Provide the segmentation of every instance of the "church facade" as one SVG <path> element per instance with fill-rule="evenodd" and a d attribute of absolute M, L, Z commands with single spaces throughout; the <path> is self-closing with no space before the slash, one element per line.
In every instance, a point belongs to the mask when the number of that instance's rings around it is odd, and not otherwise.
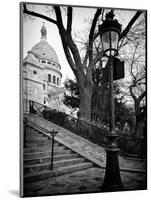
<path fill-rule="evenodd" d="M 63 88 L 61 88 L 61 80 L 62 76 L 61 69 L 61 65 L 59 64 L 59 60 L 57 55 L 55 51 L 47 41 L 47 31 L 45 25 L 43 24 L 41 28 L 41 37 L 40 42 L 33 46 L 29 52 L 28 50 L 28 54 L 23 61 L 23 99 L 26 100 L 31 100 L 49 107 L 51 107 L 54 105 L 51 105 L 53 101 L 51 100 L 50 95 L 52 98 L 52 94 L 57 94 L 57 91 L 63 91 Z"/>

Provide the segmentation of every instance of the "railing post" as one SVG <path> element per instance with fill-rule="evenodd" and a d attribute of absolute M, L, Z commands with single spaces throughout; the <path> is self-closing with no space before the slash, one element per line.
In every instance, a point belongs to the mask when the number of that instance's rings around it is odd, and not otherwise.
<path fill-rule="evenodd" d="M 52 135 L 52 140 L 51 153 L 51 162 L 50 169 L 53 170 L 53 163 L 54 149 L 54 138 L 58 132 L 53 129 L 54 130 L 50 131 L 51 137 Z"/>
<path fill-rule="evenodd" d="M 29 100 L 29 113 L 32 113 L 32 102 L 33 101 Z"/>

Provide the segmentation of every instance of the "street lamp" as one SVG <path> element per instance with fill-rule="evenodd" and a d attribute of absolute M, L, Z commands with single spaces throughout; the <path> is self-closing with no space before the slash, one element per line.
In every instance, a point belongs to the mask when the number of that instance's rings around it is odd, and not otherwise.
<path fill-rule="evenodd" d="M 116 140 L 118 135 L 115 131 L 115 117 L 114 110 L 115 112 L 114 99 L 114 95 L 113 74 L 113 61 L 114 57 L 118 55 L 118 44 L 121 31 L 121 24 L 119 24 L 117 20 L 113 20 L 114 16 L 113 10 L 110 11 L 110 12 L 106 14 L 106 18 L 104 22 L 99 26 L 99 31 L 102 43 L 103 50 L 104 54 L 104 56 L 108 57 L 109 61 L 109 72 L 110 103 L 110 123 L 109 132 L 107 135 L 108 141 L 109 143 L 107 148 L 106 149 L 107 158 L 106 159 L 106 170 L 105 175 L 104 182 L 101 188 L 104 191 L 115 191 L 124 190 L 124 188 L 121 179 L 119 166 L 118 155 L 119 150 L 117 147 Z"/>
<path fill-rule="evenodd" d="M 104 56 L 107 56 L 108 58 L 117 56 L 118 54 L 118 44 L 121 31 L 121 24 L 119 24 L 117 20 L 113 20 L 114 16 L 113 10 L 110 11 L 110 12 L 106 14 L 106 18 L 103 23 L 99 26 L 99 30 L 102 43 L 104 54 Z"/>

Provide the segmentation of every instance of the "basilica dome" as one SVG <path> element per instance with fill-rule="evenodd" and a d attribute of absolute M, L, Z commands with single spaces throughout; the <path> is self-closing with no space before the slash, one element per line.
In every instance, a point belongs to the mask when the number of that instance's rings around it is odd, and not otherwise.
<path fill-rule="evenodd" d="M 48 44 L 46 36 L 47 35 L 47 31 L 44 24 L 43 25 L 41 29 L 41 41 L 32 47 L 31 52 L 32 50 L 32 52 L 35 56 L 36 57 L 39 59 L 44 59 L 52 61 L 56 63 L 57 64 L 59 64 L 59 60 L 57 55 L 55 51 L 51 46 L 51 45 Z"/>
<path fill-rule="evenodd" d="M 42 59 L 42 58 L 45 59 L 50 60 L 58 64 L 59 64 L 58 56 L 57 55 L 54 49 L 49 45 L 47 41 L 45 41 L 41 40 L 38 44 L 34 45 L 32 49 L 31 50 L 35 56 Z"/>
<path fill-rule="evenodd" d="M 29 50 L 27 55 L 24 59 L 23 64 L 24 83 L 23 89 L 24 87 L 24 94 L 25 98 L 48 106 L 53 105 L 52 102 L 52 94 L 56 95 L 60 90 L 59 89 L 61 86 L 61 79 L 62 77 L 61 68 L 58 57 L 55 51 L 47 41 L 47 31 L 45 26 L 43 22 L 43 24 L 41 28 L 41 37 L 40 42 L 35 45 Z"/>

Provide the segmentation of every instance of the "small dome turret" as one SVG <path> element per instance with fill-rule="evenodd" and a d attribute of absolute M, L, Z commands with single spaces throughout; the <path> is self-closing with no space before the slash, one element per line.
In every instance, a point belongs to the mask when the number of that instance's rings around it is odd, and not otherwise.
<path fill-rule="evenodd" d="M 46 28 L 43 21 L 43 24 L 41 28 L 41 40 L 47 40 L 47 36 L 46 38 L 47 32 Z"/>

